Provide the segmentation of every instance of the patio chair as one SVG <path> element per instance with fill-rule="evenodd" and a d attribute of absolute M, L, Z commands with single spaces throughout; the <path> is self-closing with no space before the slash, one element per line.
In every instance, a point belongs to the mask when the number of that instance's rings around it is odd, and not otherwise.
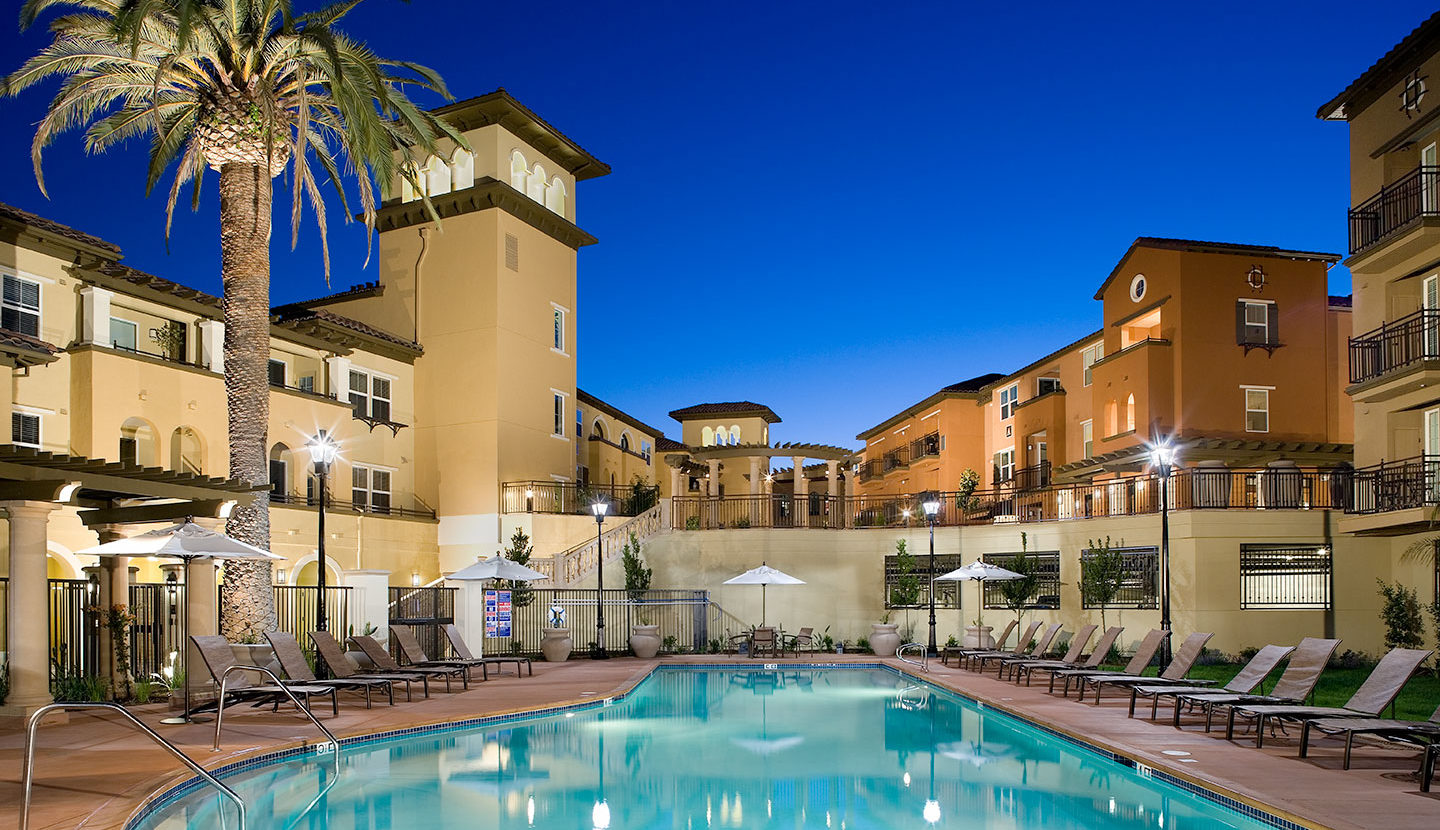
<path fill-rule="evenodd" d="M 1021 667 L 1039 662 L 1058 664 L 1064 667 L 1078 666 L 1085 648 L 1098 626 L 1093 624 L 1088 624 L 1080 629 L 1071 639 L 1066 653 L 1058 660 L 1043 660 L 1038 658 L 1018 657 L 1001 660 L 1000 674 L 1003 679 L 1007 669 L 1011 672 L 1011 678 L 1018 682 L 1019 672 Z"/>
<path fill-rule="evenodd" d="M 1027 686 L 1031 685 L 1035 672 L 1049 673 L 1051 677 L 1050 691 L 1053 691 L 1054 676 L 1056 672 L 1068 670 L 1098 669 L 1108 655 L 1124 629 L 1119 625 L 1106 630 L 1093 649 L 1082 662 L 1063 663 L 1059 661 L 1036 660 L 1018 664 L 1015 678 L 1016 684 L 1023 676 Z"/>
<path fill-rule="evenodd" d="M 296 638 L 287 632 L 271 631 L 265 634 L 286 677 L 292 681 L 309 685 L 326 686 L 363 695 L 367 709 L 372 708 L 371 692 L 377 690 L 386 693 L 390 705 L 394 705 L 393 685 L 389 680 L 378 678 L 342 678 L 319 680 L 311 669 Z"/>
<path fill-rule="evenodd" d="M 464 688 L 468 688 L 469 668 L 462 666 L 400 666 L 373 637 L 362 635 L 354 635 L 348 639 L 365 653 L 380 674 L 399 673 L 421 674 L 430 677 L 439 677 L 445 680 L 447 693 L 451 691 L 451 679 L 458 677 L 462 682 Z"/>
<path fill-rule="evenodd" d="M 443 628 L 452 648 L 459 657 L 466 660 L 481 660 L 488 664 L 497 666 L 497 674 L 500 666 L 509 663 L 515 663 L 519 677 L 523 666 L 529 676 L 533 676 L 533 666 L 530 658 L 520 655 L 486 655 L 476 658 L 466 644 L 457 626 L 453 623 L 445 624 Z"/>
<path fill-rule="evenodd" d="M 1062 625 L 1057 623 L 1050 626 L 1027 654 L 1010 654 L 1000 653 L 980 655 L 973 655 L 967 662 L 967 668 L 971 668 L 983 674 L 992 662 L 1003 667 L 1003 660 L 1019 657 L 1023 659 L 1030 658 L 1044 658 L 1053 642 L 1061 630 Z M 974 667 L 978 659 L 978 668 Z"/>
<path fill-rule="evenodd" d="M 727 636 L 724 652 L 728 654 L 738 655 L 743 645 L 748 652 L 750 640 L 752 635 L 750 631 L 740 633 Z"/>
<path fill-rule="evenodd" d="M 413 682 L 421 682 L 423 695 L 428 698 L 428 676 L 420 673 L 403 671 L 395 672 L 360 672 L 346 655 L 338 640 L 328 632 L 318 631 L 308 634 L 316 650 L 317 660 L 324 662 L 330 673 L 338 678 L 345 679 L 386 680 L 392 684 L 404 682 L 407 701 L 413 700 L 411 687 Z"/>
<path fill-rule="evenodd" d="M 1294 647 L 1267 645 L 1259 650 L 1226 685 L 1220 688 L 1225 692 L 1248 695 L 1256 689 L 1277 665 L 1294 651 Z M 1151 721 L 1158 717 L 1158 704 L 1161 697 L 1174 697 L 1178 708 L 1178 696 L 1187 693 L 1207 693 L 1211 687 L 1194 685 L 1150 684 L 1131 685 L 1129 717 L 1134 717 L 1137 698 L 1148 697 L 1152 700 Z"/>
<path fill-rule="evenodd" d="M 193 635 L 189 638 L 195 645 L 216 685 L 217 698 L 215 704 L 217 710 L 233 703 L 249 702 L 256 707 L 272 703 L 272 711 L 277 711 L 281 702 L 289 702 L 290 698 L 280 686 L 267 683 L 255 684 L 254 676 L 266 676 L 237 662 L 230 644 L 222 635 Z M 306 710 L 311 709 L 311 698 L 329 696 L 332 704 L 332 715 L 338 716 L 338 699 L 335 688 L 297 683 L 283 683 L 284 687 L 303 703 Z M 227 700 L 221 700 L 219 696 L 223 676 L 229 668 L 242 666 L 241 672 L 232 672 L 231 678 L 225 681 Z"/>
<path fill-rule="evenodd" d="M 1440 760 L 1440 741 L 1426 748 L 1422 760 L 1420 786 L 1422 792 L 1430 792 L 1430 783 L 1434 775 L 1437 764 Z"/>
<path fill-rule="evenodd" d="M 1200 707 L 1206 716 L 1205 731 L 1211 732 L 1214 713 L 1217 707 L 1245 704 L 1300 704 L 1311 697 L 1323 670 L 1340 643 L 1339 639 L 1303 638 L 1290 657 L 1286 667 L 1268 695 L 1223 693 L 1216 691 L 1197 694 L 1176 688 L 1177 696 L 1172 725 L 1179 729 L 1182 707 Z"/>
<path fill-rule="evenodd" d="M 1343 769 L 1350 769 L 1353 742 L 1356 735 L 1372 735 L 1394 742 L 1400 742 L 1418 745 L 1422 750 L 1422 776 L 1425 756 L 1431 746 L 1440 745 L 1440 706 L 1435 711 L 1426 722 L 1388 719 L 1348 718 L 1325 718 L 1306 721 L 1302 728 L 1299 756 L 1307 758 L 1312 730 L 1333 736 L 1344 735 Z M 1428 775 L 1421 782 L 1428 785 Z"/>
<path fill-rule="evenodd" d="M 1176 685 L 1207 686 L 1214 685 L 1213 681 L 1186 679 L 1187 675 L 1200 655 L 1206 642 L 1213 637 L 1213 633 L 1195 632 L 1188 636 L 1174 655 L 1170 663 L 1158 676 L 1148 677 L 1139 672 L 1131 675 L 1123 674 L 1096 675 L 1082 678 L 1079 700 L 1083 701 L 1086 685 L 1095 689 L 1095 705 L 1099 705 L 1103 687 L 1111 685 Z"/>
<path fill-rule="evenodd" d="M 1154 657 L 1164 639 L 1170 636 L 1170 632 L 1159 629 L 1152 629 L 1138 645 L 1131 658 L 1118 674 L 1136 675 L 1144 671 Z M 1067 697 L 1072 680 L 1083 683 L 1086 678 L 1097 675 L 1114 674 L 1114 672 L 1096 667 L 1052 671 L 1048 692 L 1052 694 L 1056 680 L 1064 678 L 1063 696 Z M 1083 684 L 1081 698 L 1083 701 Z"/>
<path fill-rule="evenodd" d="M 1008 650 L 998 647 L 1004 642 L 1004 638 L 1015 626 L 1013 621 L 1002 633 L 1002 639 L 996 640 L 996 648 L 947 649 L 948 653 L 956 658 L 958 666 L 967 667 L 972 658 L 990 655 L 1009 657 L 1022 656 L 1026 654 L 1025 650 L 1032 645 L 1036 634 L 1042 623 L 1034 620 L 1018 638 L 1013 649 Z"/>
<path fill-rule="evenodd" d="M 813 627 L 802 627 L 797 635 L 786 638 L 783 650 L 788 650 L 798 657 L 800 650 L 804 648 L 813 653 L 817 650 L 817 641 L 813 634 Z"/>
<path fill-rule="evenodd" d="M 1428 649 L 1393 649 L 1383 657 L 1360 687 L 1342 707 L 1324 707 L 1280 704 L 1272 705 L 1238 704 L 1230 707 L 1226 738 L 1232 740 L 1236 718 L 1242 718 L 1254 721 L 1256 728 L 1256 747 L 1263 747 L 1265 725 L 1275 723 L 1300 722 L 1325 718 L 1378 718 L 1385 708 L 1389 707 L 1423 661 L 1433 653 Z"/>
<path fill-rule="evenodd" d="M 967 648 L 956 646 L 945 646 L 941 652 L 941 659 L 942 665 L 948 666 L 950 658 L 954 657 L 958 664 L 963 660 L 963 656 L 967 653 L 977 651 L 985 651 L 1002 650 L 1003 644 L 1009 636 L 1017 627 L 1018 621 L 1012 618 L 1001 632 L 1000 636 L 993 641 L 993 646 L 987 649 Z M 1033 637 L 1033 631 L 1040 626 L 1038 622 L 1033 624 L 1030 633 Z"/>
<path fill-rule="evenodd" d="M 473 658 L 467 659 L 432 659 L 428 657 L 412 631 L 405 625 L 392 625 L 389 630 L 397 645 L 401 657 L 405 662 L 404 668 L 416 668 L 420 667 L 461 668 L 465 670 L 464 676 L 468 679 L 471 669 L 478 667 L 482 670 L 482 679 L 488 680 L 488 666 L 485 661 Z"/>
<path fill-rule="evenodd" d="M 754 658 L 767 650 L 772 657 L 780 657 L 779 646 L 776 629 L 769 627 L 761 627 L 755 629 L 751 637 L 749 653 L 749 657 Z"/>

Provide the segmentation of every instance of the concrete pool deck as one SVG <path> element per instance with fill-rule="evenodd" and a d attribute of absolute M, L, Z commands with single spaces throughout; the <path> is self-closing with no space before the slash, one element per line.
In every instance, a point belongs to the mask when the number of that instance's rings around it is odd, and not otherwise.
<path fill-rule="evenodd" d="M 1256 750 L 1249 735 L 1231 744 L 1193 728 L 1183 730 L 1126 717 L 1126 702 L 1117 693 L 1098 708 L 997 679 L 934 664 L 925 679 L 1175 775 L 1255 803 L 1309 826 L 1351 830 L 1355 828 L 1440 828 L 1440 786 L 1421 794 L 1416 777 L 1417 751 L 1357 745 L 1352 770 L 1341 771 L 1338 741 L 1321 742 L 1306 760 L 1297 757 L 1298 737 L 1268 738 L 1264 750 Z M 182 766 L 131 727 L 87 713 L 74 713 L 68 722 L 44 726 L 39 731 L 31 828 L 119 828 L 149 795 L 189 776 Z M 695 654 L 652 661 L 621 658 L 603 662 L 577 660 L 561 664 L 535 663 L 534 678 L 504 674 L 457 694 L 433 693 L 429 700 L 365 709 L 354 696 L 343 697 L 339 717 L 321 719 L 339 737 L 580 702 L 621 694 L 639 682 L 655 665 L 715 664 L 760 668 L 761 660 Z M 213 722 L 180 726 L 155 725 L 168 711 L 161 704 L 131 710 L 208 769 L 317 738 L 313 726 L 296 715 L 237 707 L 227 710 L 222 752 L 212 753 Z M 19 722 L 0 722 L 0 827 L 18 827 L 23 735 Z M 867 655 L 803 655 L 798 662 L 851 664 L 878 662 Z M 881 662 L 907 672 L 913 669 L 889 658 Z M 775 662 L 794 664 L 795 657 Z"/>

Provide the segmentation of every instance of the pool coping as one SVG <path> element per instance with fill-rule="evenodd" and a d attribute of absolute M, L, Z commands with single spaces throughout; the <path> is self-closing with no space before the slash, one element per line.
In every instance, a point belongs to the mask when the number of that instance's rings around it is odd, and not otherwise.
<path fill-rule="evenodd" d="M 655 664 L 603 696 L 557 704 L 507 710 L 460 720 L 434 721 L 396 729 L 337 738 L 340 748 L 357 747 L 414 735 L 454 731 L 608 707 L 628 698 L 636 688 L 658 671 L 689 670 L 717 670 L 780 671 L 802 669 L 879 669 L 921 682 L 968 700 L 983 710 L 991 710 L 1136 771 L 1142 777 L 1160 781 L 1281 830 L 1332 830 L 1329 826 L 1252 797 L 1211 780 L 1194 777 L 1175 767 L 1159 768 L 1155 761 L 1091 736 L 1079 734 L 1042 721 L 999 703 L 950 687 L 923 673 L 917 673 L 908 664 L 899 666 L 884 662 L 810 663 L 768 663 L 741 669 L 732 663 Z M 218 778 L 309 754 L 319 757 L 318 748 L 328 742 L 307 739 L 243 754 L 215 767 L 206 767 L 207 772 Z M 145 796 L 124 821 L 123 830 L 139 830 L 139 824 L 176 799 L 207 786 L 201 777 L 182 771 Z"/>

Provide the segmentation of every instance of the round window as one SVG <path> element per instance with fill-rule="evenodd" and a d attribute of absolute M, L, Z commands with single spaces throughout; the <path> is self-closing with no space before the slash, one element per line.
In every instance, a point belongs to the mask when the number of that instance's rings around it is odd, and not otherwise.
<path fill-rule="evenodd" d="M 1135 275 L 1130 284 L 1130 299 L 1134 302 L 1138 302 L 1144 297 L 1147 286 L 1147 278 L 1142 274 Z"/>

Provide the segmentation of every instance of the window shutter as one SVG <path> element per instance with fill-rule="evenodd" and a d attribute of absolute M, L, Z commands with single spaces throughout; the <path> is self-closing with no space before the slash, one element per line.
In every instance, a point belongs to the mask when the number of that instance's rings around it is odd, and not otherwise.
<path fill-rule="evenodd" d="M 1236 307 L 1236 340 L 1237 344 L 1244 344 L 1246 341 L 1246 303 L 1242 300 L 1237 300 Z"/>
<path fill-rule="evenodd" d="M 1267 310 L 1267 343 L 1272 346 L 1280 344 L 1278 333 L 1278 305 L 1271 303 Z"/>

